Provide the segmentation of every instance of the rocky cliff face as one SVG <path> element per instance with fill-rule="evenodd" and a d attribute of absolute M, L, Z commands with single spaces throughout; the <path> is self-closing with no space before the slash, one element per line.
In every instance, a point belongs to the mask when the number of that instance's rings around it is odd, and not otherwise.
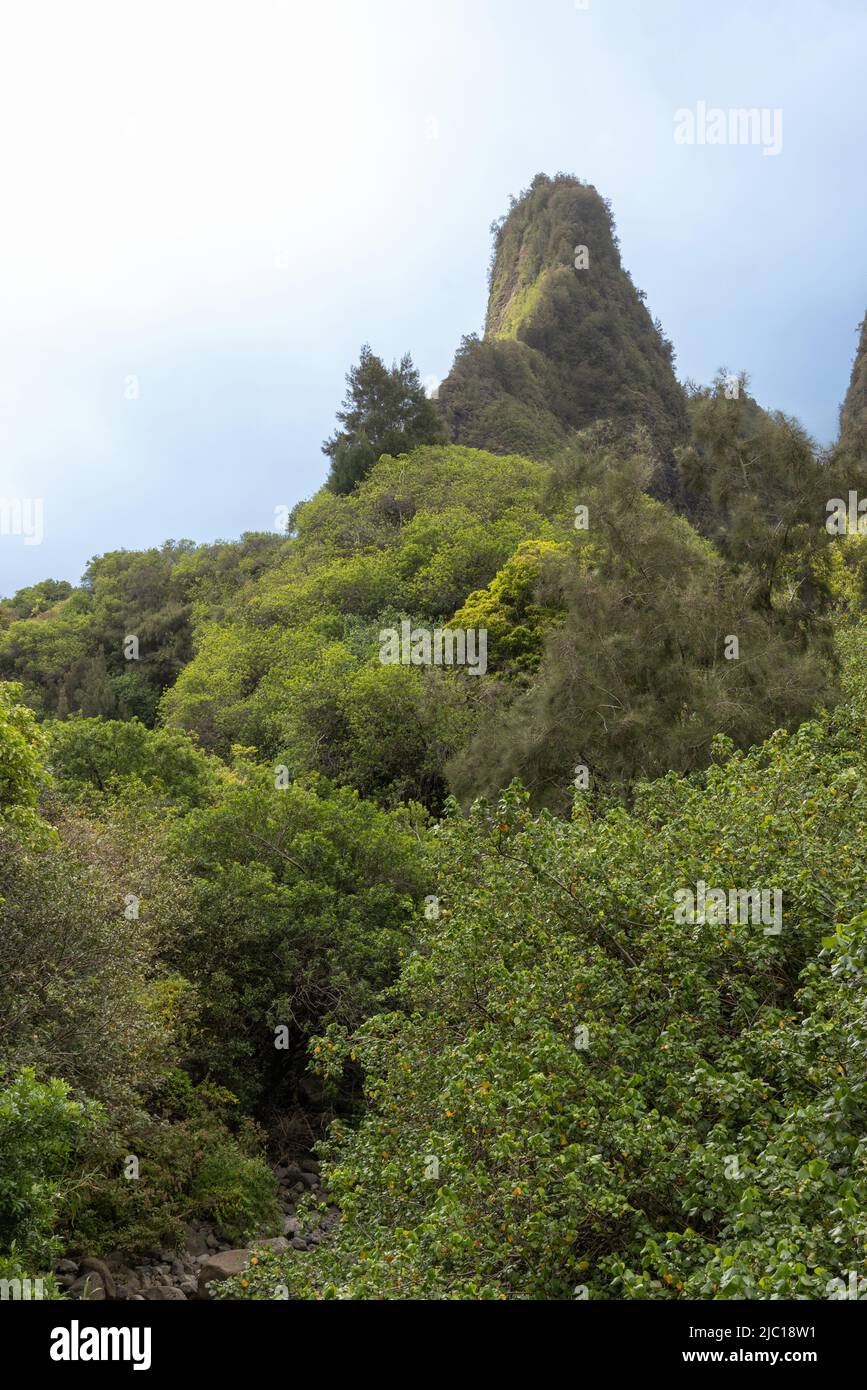
<path fill-rule="evenodd" d="M 847 393 L 840 415 L 840 445 L 847 452 L 862 456 L 867 454 L 867 314 L 860 326 L 859 343 Z"/>
<path fill-rule="evenodd" d="M 671 347 L 645 307 L 642 296 L 622 266 L 609 205 L 593 187 L 568 176 L 539 176 L 496 228 L 484 338 L 465 338 L 449 376 L 439 388 L 440 409 L 452 440 L 497 452 L 547 458 L 558 451 L 574 431 L 602 419 L 645 424 L 665 465 L 687 430 L 685 398 L 673 372 Z"/>

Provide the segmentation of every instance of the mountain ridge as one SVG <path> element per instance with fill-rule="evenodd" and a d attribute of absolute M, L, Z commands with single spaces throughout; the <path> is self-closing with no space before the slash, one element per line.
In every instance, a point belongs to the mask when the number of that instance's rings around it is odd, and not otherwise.
<path fill-rule="evenodd" d="M 495 453 L 521 452 L 531 457 L 550 458 L 567 442 L 572 433 L 605 418 L 629 428 L 640 421 L 647 429 L 667 475 L 662 492 L 673 491 L 672 450 L 688 433 L 685 392 L 673 372 L 673 349 L 622 264 L 610 205 L 593 186 L 571 176 L 539 174 L 503 218 L 493 224 L 494 242 L 484 336 L 466 336 L 438 393 L 442 417 L 452 442 L 486 448 Z"/>

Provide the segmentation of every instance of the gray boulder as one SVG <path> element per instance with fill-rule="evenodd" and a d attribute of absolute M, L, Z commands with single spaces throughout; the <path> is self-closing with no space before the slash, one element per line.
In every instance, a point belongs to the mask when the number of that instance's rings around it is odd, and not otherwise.
<path fill-rule="evenodd" d="M 213 1255 L 202 1265 L 199 1273 L 198 1286 L 199 1297 L 208 1298 L 207 1285 L 211 1282 L 220 1282 L 240 1274 L 247 1266 L 251 1253 L 249 1249 L 232 1249 Z"/>
<path fill-rule="evenodd" d="M 186 1252 L 193 1257 L 207 1253 L 208 1247 L 207 1233 L 189 1224 L 185 1232 L 184 1244 Z"/>
<path fill-rule="evenodd" d="M 150 1286 L 144 1292 L 144 1299 L 151 1301 L 186 1301 L 186 1296 L 180 1289 L 168 1284 Z"/>
<path fill-rule="evenodd" d="M 79 1276 L 69 1288 L 68 1292 L 70 1298 L 85 1301 L 101 1301 L 106 1299 L 106 1289 L 98 1275 L 92 1271 Z"/>
<path fill-rule="evenodd" d="M 112 1299 L 116 1298 L 116 1288 L 114 1276 L 104 1261 L 93 1257 L 86 1257 L 80 1261 L 79 1274 L 83 1275 L 88 1273 L 96 1275 L 103 1285 L 106 1297 Z"/>

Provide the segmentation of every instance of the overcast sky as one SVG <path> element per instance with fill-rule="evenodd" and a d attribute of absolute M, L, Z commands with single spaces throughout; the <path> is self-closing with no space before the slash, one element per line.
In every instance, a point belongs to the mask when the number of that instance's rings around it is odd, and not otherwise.
<path fill-rule="evenodd" d="M 320 442 L 331 431 L 347 371 L 365 340 L 388 361 L 409 349 L 423 377 L 443 377 L 461 336 L 483 326 L 491 222 L 539 171 L 575 173 L 612 200 L 625 264 L 675 344 L 679 375 L 707 382 L 720 365 L 747 371 L 759 402 L 798 416 L 821 442 L 833 438 L 867 298 L 865 267 L 867 4 L 862 0 L 588 0 L 406 0 L 93 2 L 29 2 L 3 8 L 0 38 L 0 499 L 43 499 L 44 540 L 0 534 L 0 594 L 47 576 L 77 580 L 91 555 L 185 536 L 202 541 L 273 526 L 275 509 L 313 493 L 326 473 Z M 757 145 L 676 144 L 675 112 L 710 106 L 782 111 L 782 150 L 769 156 Z"/>

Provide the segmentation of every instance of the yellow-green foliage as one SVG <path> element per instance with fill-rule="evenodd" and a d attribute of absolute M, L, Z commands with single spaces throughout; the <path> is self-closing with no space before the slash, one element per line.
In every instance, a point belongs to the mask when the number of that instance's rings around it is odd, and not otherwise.
<path fill-rule="evenodd" d="M 514 290 L 507 302 L 499 319 L 494 336 L 500 338 L 517 338 L 519 330 L 531 317 L 534 308 L 538 303 L 543 293 L 546 276 L 543 274 L 538 277 L 535 282 L 524 284 Z"/>
<path fill-rule="evenodd" d="M 488 630 L 488 660 L 498 669 L 512 668 L 522 672 L 531 672 L 537 669 L 542 655 L 544 637 L 554 623 L 564 617 L 565 609 L 558 587 L 557 575 L 570 551 L 566 543 L 549 540 L 532 540 L 523 543 L 486 589 L 472 593 L 452 619 L 455 626 Z M 546 604 L 538 602 L 538 592 L 547 571 L 548 589 L 554 591 Z"/>
<path fill-rule="evenodd" d="M 32 711 L 21 703 L 22 687 L 17 683 L 0 683 L 0 829 L 4 823 L 27 833 L 37 833 L 42 827 L 35 809 L 41 789 L 45 781 L 44 762 L 47 740 Z"/>
<path fill-rule="evenodd" d="M 478 697 L 459 674 L 382 665 L 379 630 L 398 624 L 404 616 L 431 627 L 449 620 L 470 595 L 489 583 L 528 538 L 550 542 L 566 528 L 549 521 L 541 501 L 552 476 L 546 466 L 513 456 L 504 458 L 456 446 L 425 446 L 400 459 L 384 456 L 349 497 L 324 490 L 297 513 L 297 533 L 277 565 L 240 593 L 229 611 L 197 628 L 195 657 L 165 697 L 162 710 L 169 724 L 196 731 L 205 746 L 224 753 L 237 741 L 285 764 L 293 776 L 316 770 L 388 801 L 405 796 L 437 804 L 444 792 L 443 769 L 446 758 L 465 740 L 473 721 L 472 702 Z"/>

